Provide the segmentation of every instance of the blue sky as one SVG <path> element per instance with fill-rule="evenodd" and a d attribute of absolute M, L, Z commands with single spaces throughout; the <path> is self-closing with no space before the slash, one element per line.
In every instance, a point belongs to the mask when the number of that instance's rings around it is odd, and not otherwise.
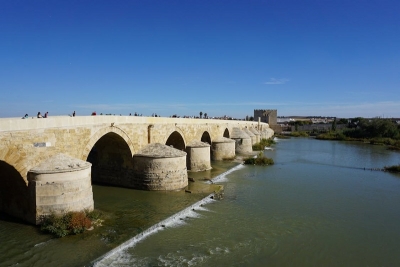
<path fill-rule="evenodd" d="M 161 116 L 180 115 L 198 115 L 200 111 L 211 116 L 230 116 L 241 118 L 253 114 L 253 109 L 277 109 L 280 116 L 301 115 L 312 115 L 346 117 L 400 117 L 400 1 L 396 0 L 317 0 L 313 1 L 283 0 L 250 0 L 244 1 L 226 0 L 100 1 L 0 0 L 0 117 L 22 117 L 26 112 L 31 116 L 48 111 L 50 115 L 66 115 L 76 111 L 77 115 L 88 115 L 92 112 L 127 115 L 136 112 L 147 116 L 156 113 Z"/>

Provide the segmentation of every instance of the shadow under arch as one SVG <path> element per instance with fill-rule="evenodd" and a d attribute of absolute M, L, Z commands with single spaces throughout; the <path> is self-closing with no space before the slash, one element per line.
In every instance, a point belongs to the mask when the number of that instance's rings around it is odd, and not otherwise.
<path fill-rule="evenodd" d="M 4 161 L 0 161 L 0 211 L 17 218 L 25 220 L 30 220 L 29 216 L 33 214 L 30 209 L 30 199 L 29 190 L 26 182 L 19 172 L 11 165 Z"/>
<path fill-rule="evenodd" d="M 182 151 L 184 151 L 186 146 L 185 147 L 185 142 L 182 136 L 178 131 L 175 131 L 171 133 L 167 140 L 165 144 L 169 146 L 171 146 Z"/>
<path fill-rule="evenodd" d="M 133 162 L 131 150 L 125 139 L 115 132 L 108 132 L 99 138 L 90 151 L 86 160 L 92 164 L 92 182 L 95 183 L 128 187 L 132 187 L 131 181 L 133 176 Z"/>
<path fill-rule="evenodd" d="M 99 140 L 101 138 L 105 135 L 109 133 L 114 133 L 120 136 L 125 142 L 129 148 L 132 157 L 134 153 L 134 147 L 132 142 L 129 137 L 124 131 L 117 127 L 113 126 L 109 127 L 106 127 L 99 130 L 91 137 L 89 141 L 86 145 L 82 153 L 81 152 L 81 157 L 82 161 L 87 159 L 90 152 L 93 148 L 94 146 Z"/>
<path fill-rule="evenodd" d="M 211 139 L 210 134 L 206 131 L 202 134 L 201 141 L 201 142 L 208 143 L 210 146 L 211 144 Z"/>
<path fill-rule="evenodd" d="M 223 134 L 223 137 L 230 138 L 229 130 L 226 128 Z"/>

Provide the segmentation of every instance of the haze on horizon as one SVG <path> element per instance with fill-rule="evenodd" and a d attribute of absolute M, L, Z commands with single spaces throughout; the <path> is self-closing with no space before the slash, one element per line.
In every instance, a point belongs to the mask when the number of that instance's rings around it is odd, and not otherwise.
<path fill-rule="evenodd" d="M 48 111 L 50 116 L 71 114 L 75 110 L 78 115 L 89 115 L 93 112 L 128 115 L 135 112 L 148 116 L 154 113 L 163 116 L 179 115 L 198 116 L 200 111 L 212 117 L 229 116 L 240 118 L 253 115 L 253 109 L 278 109 L 278 116 L 304 115 L 348 117 L 400 117 L 400 2 L 393 0 L 320 0 L 298 1 L 293 0 L 271 1 L 254 0 L 250 1 L 182 1 L 102 1 L 35 1 L 22 0 L 18 1 L 2 1 L 0 12 L 0 91 L 0 117 L 22 117 L 26 112 L 31 116 Z"/>

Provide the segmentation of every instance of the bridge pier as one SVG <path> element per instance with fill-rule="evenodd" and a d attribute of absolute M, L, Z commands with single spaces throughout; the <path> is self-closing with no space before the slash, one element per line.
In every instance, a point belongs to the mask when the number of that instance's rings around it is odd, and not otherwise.
<path fill-rule="evenodd" d="M 91 179 L 91 164 L 87 162 L 70 157 L 63 154 L 59 154 L 42 163 L 28 172 L 28 187 L 30 198 L 31 216 L 28 220 L 32 223 L 37 224 L 41 223 L 41 217 L 46 215 L 55 214 L 62 214 L 73 211 L 93 210 L 94 206 Z"/>
<path fill-rule="evenodd" d="M 252 140 L 250 136 L 245 132 L 239 128 L 233 128 L 231 139 L 235 140 L 235 152 L 244 154 L 252 152 Z"/>
<path fill-rule="evenodd" d="M 215 139 L 212 143 L 212 159 L 215 160 L 233 159 L 235 156 L 235 140 L 229 138 L 223 137 L 222 137 Z"/>
<path fill-rule="evenodd" d="M 186 153 L 166 145 L 156 143 L 154 144 L 150 144 L 133 156 L 133 163 L 134 177 L 133 177 L 135 188 L 147 190 L 178 190 L 188 186 L 188 178 L 186 164 Z"/>
<path fill-rule="evenodd" d="M 251 140 L 251 144 L 253 145 L 257 143 L 256 136 L 256 135 L 247 128 L 244 128 L 242 131 L 246 133 L 250 138 Z"/>
<path fill-rule="evenodd" d="M 261 135 L 259 131 L 254 128 L 249 128 L 249 129 L 256 137 L 256 143 L 259 143 L 261 140 Z"/>
<path fill-rule="evenodd" d="M 186 159 L 187 163 L 187 167 L 188 171 L 194 171 L 192 172 L 203 171 L 208 170 L 212 168 L 211 166 L 210 145 L 206 143 L 199 141 L 195 141 L 186 146 L 187 157 Z"/>

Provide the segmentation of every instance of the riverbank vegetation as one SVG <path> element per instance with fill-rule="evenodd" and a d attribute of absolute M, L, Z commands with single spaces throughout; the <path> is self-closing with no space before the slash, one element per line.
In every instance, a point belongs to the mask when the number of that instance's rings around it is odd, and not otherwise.
<path fill-rule="evenodd" d="M 263 166 L 272 165 L 274 164 L 274 162 L 272 158 L 268 158 L 264 156 L 263 152 L 259 152 L 257 156 L 255 157 L 249 157 L 244 160 L 244 164 L 249 165 L 259 165 Z"/>
<path fill-rule="evenodd" d="M 290 136 L 285 135 L 281 134 L 274 134 L 274 138 L 275 137 L 279 139 L 290 139 Z"/>
<path fill-rule="evenodd" d="M 268 139 L 262 138 L 264 139 L 261 139 L 259 143 L 257 143 L 252 146 L 253 150 L 258 151 L 264 150 L 266 148 L 264 147 L 269 147 L 273 144 L 275 144 L 275 142 L 272 137 Z"/>
<path fill-rule="evenodd" d="M 400 173 L 400 163 L 399 165 L 389 166 L 385 166 L 384 169 L 386 171 L 396 173 Z"/>
<path fill-rule="evenodd" d="M 306 132 L 305 132 L 293 131 L 295 132 L 290 132 L 290 136 L 293 137 L 307 137 L 310 135 Z"/>
<path fill-rule="evenodd" d="M 382 145 L 387 145 L 391 149 L 396 150 L 400 150 L 400 125 L 390 119 L 384 119 L 378 118 L 372 119 L 356 118 L 348 121 L 348 127 L 340 130 L 334 130 L 335 128 L 333 126 L 331 131 L 317 135 L 316 138 L 322 140 L 333 140 L 356 141 L 362 141 L 366 143 Z"/>
<path fill-rule="evenodd" d="M 96 209 L 92 211 L 72 212 L 68 212 L 64 214 L 60 215 L 52 214 L 45 216 L 41 217 L 40 229 L 42 232 L 51 234 L 57 237 L 63 237 L 68 235 L 72 235 L 82 233 L 87 230 L 91 230 L 97 224 L 99 224 L 102 213 Z"/>

